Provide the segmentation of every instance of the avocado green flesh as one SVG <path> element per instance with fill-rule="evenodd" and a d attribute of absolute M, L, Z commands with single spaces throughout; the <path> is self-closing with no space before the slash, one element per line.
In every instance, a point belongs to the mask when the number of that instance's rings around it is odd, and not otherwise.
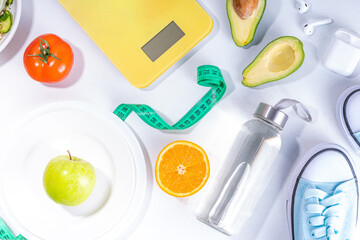
<path fill-rule="evenodd" d="M 246 19 L 241 19 L 236 12 L 233 6 L 233 0 L 227 0 L 227 12 L 230 24 L 233 39 L 237 46 L 241 47 L 246 45 L 252 41 L 254 37 L 257 27 L 262 17 L 264 10 L 265 10 L 266 0 L 258 0 L 258 4 L 251 16 Z"/>
<path fill-rule="evenodd" d="M 295 37 L 287 36 L 285 37 L 281 37 L 273 41 L 266 46 L 255 59 L 243 72 L 243 85 L 250 87 L 254 87 L 273 81 L 279 80 L 286 77 L 296 71 L 302 64 L 304 60 L 305 56 L 302 42 Z"/>

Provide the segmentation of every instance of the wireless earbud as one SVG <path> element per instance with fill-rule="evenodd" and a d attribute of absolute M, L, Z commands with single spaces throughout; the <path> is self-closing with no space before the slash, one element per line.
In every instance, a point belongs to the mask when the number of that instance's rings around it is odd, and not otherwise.
<path fill-rule="evenodd" d="M 305 34 L 309 36 L 313 34 L 316 27 L 319 26 L 329 24 L 333 22 L 334 21 L 330 18 L 326 18 L 328 19 L 324 19 L 317 21 L 309 23 L 305 23 L 303 26 L 303 30 Z"/>
<path fill-rule="evenodd" d="M 308 11 L 310 7 L 309 3 L 304 0 L 296 0 L 297 1 L 296 6 L 296 7 L 301 14 L 306 13 Z"/>

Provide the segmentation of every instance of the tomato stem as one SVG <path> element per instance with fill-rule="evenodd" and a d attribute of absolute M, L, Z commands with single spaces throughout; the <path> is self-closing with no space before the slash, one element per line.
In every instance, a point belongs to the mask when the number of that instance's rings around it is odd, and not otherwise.
<path fill-rule="evenodd" d="M 54 55 L 55 54 L 50 53 L 50 48 L 49 43 L 45 40 L 41 38 L 40 39 L 40 53 L 38 54 L 32 55 L 28 55 L 26 56 L 33 57 L 38 57 L 40 61 L 44 62 L 46 65 L 48 62 L 48 57 L 50 57 L 50 56 L 58 60 L 62 60 Z"/>

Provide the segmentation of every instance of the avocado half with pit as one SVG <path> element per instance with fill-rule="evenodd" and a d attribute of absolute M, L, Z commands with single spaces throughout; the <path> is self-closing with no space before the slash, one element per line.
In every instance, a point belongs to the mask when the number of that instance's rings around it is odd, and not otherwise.
<path fill-rule="evenodd" d="M 231 29 L 232 37 L 234 41 L 237 46 L 242 47 L 250 43 L 253 39 L 258 25 L 261 19 L 265 9 L 266 4 L 266 0 L 227 0 L 227 13 L 229 20 Z"/>
<path fill-rule="evenodd" d="M 295 37 L 289 36 L 285 36 L 274 40 L 267 45 L 260 53 L 255 59 L 243 72 L 243 79 L 242 84 L 248 87 L 254 87 L 273 81 L 279 80 L 288 76 L 297 70 L 302 64 L 305 58 L 305 54 L 303 49 L 303 45 L 301 41 Z"/>

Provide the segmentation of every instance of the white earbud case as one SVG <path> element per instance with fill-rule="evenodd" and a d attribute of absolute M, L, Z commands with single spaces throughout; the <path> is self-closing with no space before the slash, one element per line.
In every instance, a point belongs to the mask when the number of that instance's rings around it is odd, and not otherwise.
<path fill-rule="evenodd" d="M 338 29 L 335 33 L 332 41 L 329 46 L 324 58 L 324 65 L 329 69 L 339 74 L 347 77 L 351 75 L 354 71 L 360 59 L 360 36 L 357 34 L 345 29 Z"/>

